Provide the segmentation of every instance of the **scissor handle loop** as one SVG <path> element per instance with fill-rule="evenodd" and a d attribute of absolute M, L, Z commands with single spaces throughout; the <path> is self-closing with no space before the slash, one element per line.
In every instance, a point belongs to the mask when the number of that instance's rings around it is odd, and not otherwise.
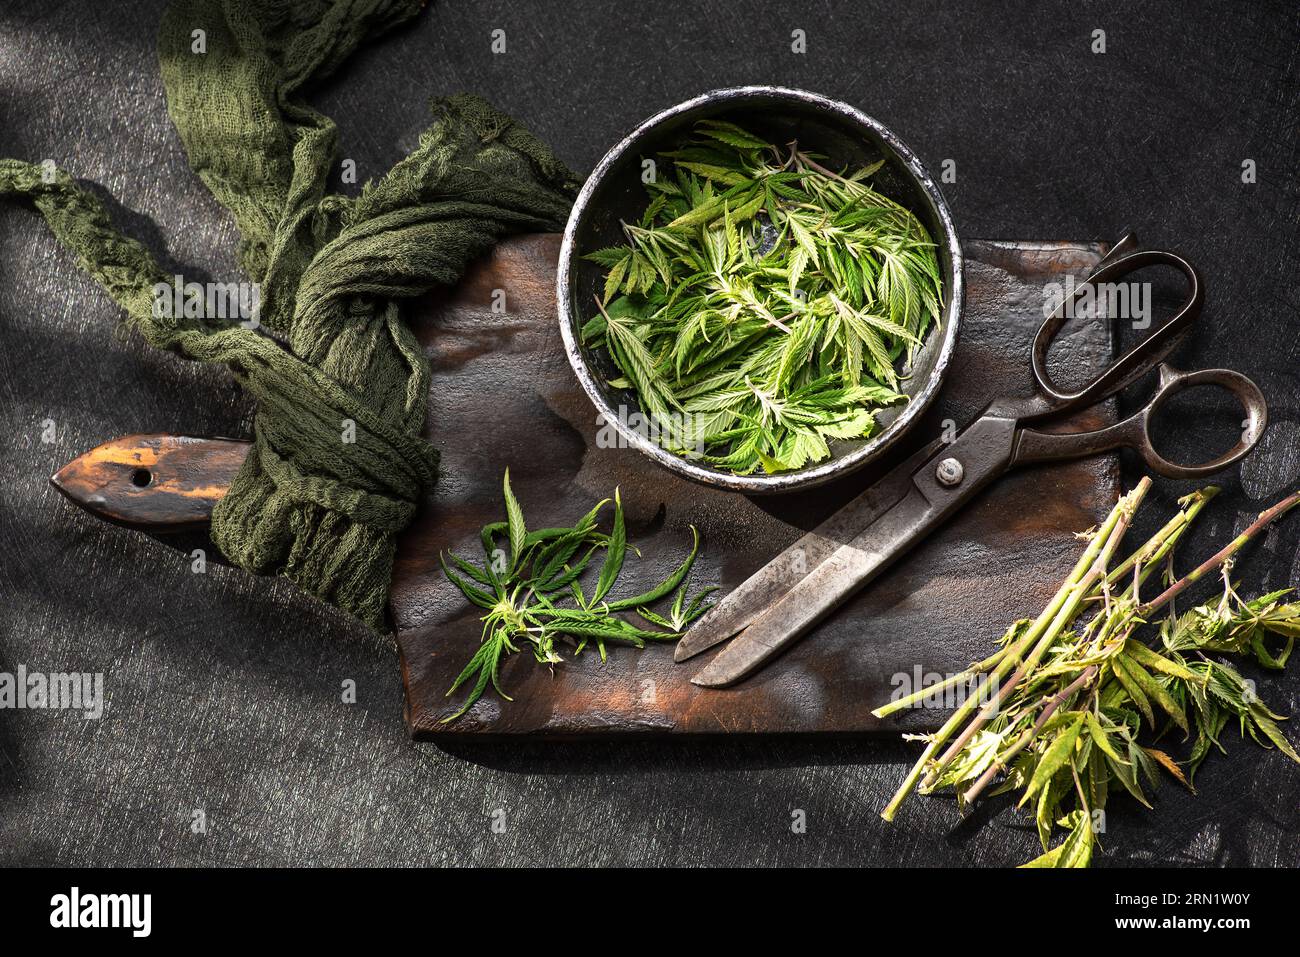
<path fill-rule="evenodd" d="M 1134 250 L 1138 244 L 1132 234 L 1126 234 L 1091 274 L 1045 320 L 1035 336 L 1032 351 L 1032 369 L 1043 401 L 1038 415 L 1053 414 L 1096 403 L 1133 383 L 1165 360 L 1199 315 L 1203 304 L 1204 293 L 1199 274 L 1193 265 L 1178 254 L 1160 250 Z M 1054 384 L 1047 368 L 1047 358 L 1051 344 L 1067 320 L 1067 312 L 1087 287 L 1096 287 L 1146 267 L 1156 265 L 1166 265 L 1178 269 L 1187 280 L 1187 292 L 1181 307 L 1167 320 L 1086 385 L 1074 392 L 1063 391 Z"/>
<path fill-rule="evenodd" d="M 1129 420 L 1137 434 L 1131 444 L 1151 469 L 1162 476 L 1178 479 L 1203 477 L 1219 471 L 1241 460 L 1253 449 L 1262 436 L 1267 424 L 1267 404 L 1262 392 L 1253 380 L 1235 370 L 1215 369 L 1181 372 L 1163 363 L 1160 368 L 1160 385 L 1152 399 Z M 1151 438 L 1151 420 L 1165 403 L 1182 390 L 1205 385 L 1215 385 L 1223 388 L 1233 395 L 1245 414 L 1239 439 L 1233 447 L 1210 461 L 1189 465 L 1172 462 L 1157 452 Z"/>
<path fill-rule="evenodd" d="M 1182 479 L 1203 477 L 1214 473 L 1240 460 L 1252 450 L 1262 436 L 1267 424 L 1267 404 L 1261 391 L 1251 379 L 1233 370 L 1217 369 L 1182 372 L 1161 363 L 1159 387 L 1148 403 L 1127 419 L 1101 430 L 1078 433 L 1046 433 L 1024 428 L 1018 432 L 1014 463 L 1019 464 L 1082 457 L 1124 447 L 1133 448 L 1152 471 L 1169 478 Z M 1151 438 L 1151 420 L 1163 405 L 1182 390 L 1205 385 L 1221 386 L 1239 402 L 1245 415 L 1239 440 L 1231 449 L 1210 461 L 1188 465 L 1172 462 L 1157 452 Z"/>

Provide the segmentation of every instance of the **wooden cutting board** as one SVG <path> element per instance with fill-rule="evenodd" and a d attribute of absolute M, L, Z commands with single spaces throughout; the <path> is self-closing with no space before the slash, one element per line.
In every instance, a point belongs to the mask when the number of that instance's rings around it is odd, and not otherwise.
<path fill-rule="evenodd" d="M 504 243 L 453 289 L 420 301 L 410 318 L 433 363 L 430 416 L 424 433 L 441 452 L 441 476 L 430 503 L 400 538 L 390 603 L 406 690 L 406 719 L 415 737 L 526 734 L 579 736 L 638 733 L 853 733 L 934 727 L 947 709 L 941 701 L 881 724 L 869 712 L 894 696 L 924 687 L 986 655 L 1010 621 L 1038 613 L 1079 552 L 1073 533 L 1093 526 L 1117 499 L 1119 478 L 1114 457 L 1022 470 L 1004 478 L 778 660 L 731 689 L 702 689 L 689 682 L 709 655 L 675 665 L 670 644 L 613 648 L 605 664 L 593 653 L 544 669 L 525 651 L 509 658 L 500 675 L 511 704 L 488 693 L 463 719 L 441 723 L 460 705 L 445 693 L 480 641 L 479 613 L 439 571 L 442 549 L 481 561 L 480 527 L 504 517 L 500 478 L 507 467 L 531 528 L 568 524 L 620 487 L 631 541 L 643 555 L 626 563 L 619 592 L 633 594 L 666 577 L 689 549 L 692 523 L 703 535 L 692 586 L 731 589 L 915 448 L 961 428 L 995 398 L 1030 392 L 1029 343 L 1041 321 L 1048 284 L 1088 273 L 1105 252 L 1100 245 L 974 241 L 966 247 L 966 306 L 957 355 L 938 400 L 881 464 L 814 491 L 756 498 L 699 486 L 664 471 L 634 449 L 601 447 L 601 424 L 567 363 L 555 315 L 554 276 L 560 237 L 536 234 Z M 153 529 L 204 522 L 249 448 L 244 442 L 137 436 L 105 444 L 60 471 L 55 484 L 97 514 Z M 1112 356 L 1109 322 L 1089 319 L 1065 330 L 1050 360 L 1059 382 L 1078 382 Z M 1074 425 L 1098 429 L 1115 419 L 1109 404 L 1081 415 Z"/>
<path fill-rule="evenodd" d="M 1102 245 L 974 241 L 965 246 L 967 301 L 957 356 L 939 399 L 884 464 L 814 491 L 756 499 L 694 485 L 659 468 L 634 449 L 597 448 L 598 422 L 565 357 L 555 316 L 554 272 L 560 237 L 540 234 L 504 243 L 452 290 L 423 302 L 411 319 L 434 366 L 427 437 L 440 450 L 442 475 L 432 501 L 400 540 L 391 601 L 406 692 L 405 718 L 414 736 L 802 733 L 853 733 L 934 727 L 945 710 L 925 707 L 882 723 L 869 715 L 898 689 L 911 690 L 985 656 L 1010 621 L 1039 611 L 1079 553 L 1073 533 L 1093 526 L 1118 498 L 1120 476 L 1114 456 L 1025 470 L 1009 475 L 782 657 L 732 689 L 704 690 L 689 683 L 708 655 L 674 665 L 671 646 L 613 647 L 606 663 L 592 652 L 548 670 L 523 651 L 502 668 L 502 686 L 515 700 L 505 703 L 489 691 L 460 721 L 442 724 L 459 703 L 444 694 L 479 643 L 479 615 L 438 570 L 440 549 L 480 560 L 479 527 L 504 517 L 500 477 L 507 466 L 531 527 L 570 523 L 620 486 L 631 540 L 642 550 L 642 560 L 629 562 L 619 586 L 632 590 L 662 579 L 689 549 L 691 523 L 701 529 L 703 544 L 692 582 L 731 589 L 898 460 L 945 431 L 962 427 L 995 397 L 1031 392 L 1028 345 L 1042 318 L 1046 285 L 1070 273 L 1081 279 L 1105 253 Z M 1053 363 L 1077 373 L 1101 367 L 1113 353 L 1108 321 L 1078 322 L 1055 349 Z M 1091 429 L 1113 422 L 1114 408 L 1109 405 L 1075 421 Z"/>

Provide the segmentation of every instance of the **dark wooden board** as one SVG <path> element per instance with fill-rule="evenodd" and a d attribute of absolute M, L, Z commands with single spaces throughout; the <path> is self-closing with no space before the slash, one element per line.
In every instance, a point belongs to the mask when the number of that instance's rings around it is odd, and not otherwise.
<path fill-rule="evenodd" d="M 670 646 L 612 649 L 607 663 L 591 652 L 547 670 L 525 652 L 511 657 L 502 671 L 503 688 L 516 699 L 505 703 L 490 692 L 461 720 L 441 723 L 459 704 L 444 694 L 480 640 L 479 614 L 437 570 L 440 549 L 480 558 L 480 526 L 504 516 L 500 479 L 506 466 L 531 525 L 568 523 L 620 486 L 631 539 L 644 554 L 623 573 L 629 588 L 661 578 L 689 547 L 691 523 L 702 531 L 703 548 L 693 582 L 732 588 L 900 458 L 949 429 L 960 428 L 996 396 L 1030 392 L 1028 344 L 1043 315 L 1044 286 L 1070 272 L 1081 278 L 1104 252 L 1097 244 L 974 242 L 967 244 L 967 306 L 956 360 L 938 401 L 887 462 L 826 487 L 794 495 L 754 498 L 698 486 L 665 472 L 634 449 L 597 447 L 598 420 L 566 361 L 555 316 L 553 279 L 559 236 L 531 236 L 505 243 L 454 290 L 425 304 L 413 320 L 433 363 L 432 403 L 426 434 L 442 453 L 442 474 L 432 506 L 424 510 L 401 540 L 391 602 L 402 659 L 407 721 L 414 736 L 521 734 L 572 736 L 637 733 L 851 733 L 932 727 L 943 710 L 919 709 L 883 724 L 869 715 L 907 677 L 952 673 L 985 654 L 1008 622 L 1039 610 L 1078 552 L 1073 533 L 1092 526 L 1118 496 L 1118 467 L 1113 457 L 1032 469 L 1008 476 L 781 658 L 734 688 L 707 691 L 688 682 L 709 656 L 674 665 Z M 1097 368 L 1112 355 L 1108 322 L 1077 323 L 1053 354 L 1053 362 L 1078 370 Z M 1092 428 L 1112 420 L 1107 406 L 1078 423 Z M 505 314 L 492 312 L 495 289 L 505 296 Z"/>

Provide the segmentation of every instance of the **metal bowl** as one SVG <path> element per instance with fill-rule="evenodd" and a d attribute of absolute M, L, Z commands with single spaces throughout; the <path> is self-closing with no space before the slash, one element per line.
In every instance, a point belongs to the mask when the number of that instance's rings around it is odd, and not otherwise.
<path fill-rule="evenodd" d="M 932 403 L 956 346 L 963 295 L 963 259 L 951 214 L 934 180 L 913 152 L 886 126 L 847 104 L 808 92 L 778 87 L 754 86 L 716 90 L 674 106 L 646 120 L 606 154 L 581 189 L 566 227 L 560 254 L 557 286 L 560 327 L 570 363 L 601 417 L 626 442 L 676 474 L 704 484 L 753 494 L 803 489 L 824 483 L 860 468 L 884 452 Z M 653 431 L 636 427 L 646 420 L 634 392 L 607 385 L 618 374 L 607 354 L 580 343 L 580 327 L 594 312 L 595 295 L 603 288 L 604 269 L 582 258 L 587 252 L 624 242 L 621 223 L 638 219 L 647 202 L 642 180 L 642 160 L 678 146 L 698 120 L 725 117 L 778 144 L 797 139 L 804 148 L 827 155 L 830 168 L 858 168 L 883 158 L 885 164 L 872 180 L 873 186 L 916 214 L 935 240 L 945 287 L 940 323 L 917 352 L 901 386 L 910 400 L 877 414 L 881 429 L 870 438 L 832 441 L 830 458 L 799 470 L 768 475 L 738 476 L 671 452 L 652 440 Z"/>

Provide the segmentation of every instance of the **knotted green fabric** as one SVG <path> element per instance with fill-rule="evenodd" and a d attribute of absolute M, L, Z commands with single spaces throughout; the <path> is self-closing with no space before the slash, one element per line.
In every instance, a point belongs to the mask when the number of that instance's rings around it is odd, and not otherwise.
<path fill-rule="evenodd" d="M 462 95 L 434 103 L 434 119 L 415 151 L 354 198 L 328 192 L 338 173 L 335 124 L 304 103 L 304 93 L 338 68 L 358 45 L 418 13 L 422 0 L 179 0 L 164 16 L 158 43 L 168 107 L 194 170 L 237 221 L 242 266 L 260 287 L 260 331 L 229 321 L 156 315 L 153 287 L 173 281 L 141 244 L 115 231 L 101 202 L 64 173 L 13 160 L 0 160 L 0 193 L 26 197 L 40 210 L 56 237 L 123 308 L 147 341 L 195 360 L 224 363 L 258 401 L 253 450 L 212 517 L 212 536 L 227 558 L 258 574 L 280 573 L 377 629 L 382 629 L 396 539 L 435 480 L 437 453 L 419 437 L 425 418 L 430 375 L 428 361 L 399 312 L 403 301 L 458 278 L 468 263 L 507 233 L 561 228 L 576 184 L 573 175 L 530 133 L 479 99 Z"/>

